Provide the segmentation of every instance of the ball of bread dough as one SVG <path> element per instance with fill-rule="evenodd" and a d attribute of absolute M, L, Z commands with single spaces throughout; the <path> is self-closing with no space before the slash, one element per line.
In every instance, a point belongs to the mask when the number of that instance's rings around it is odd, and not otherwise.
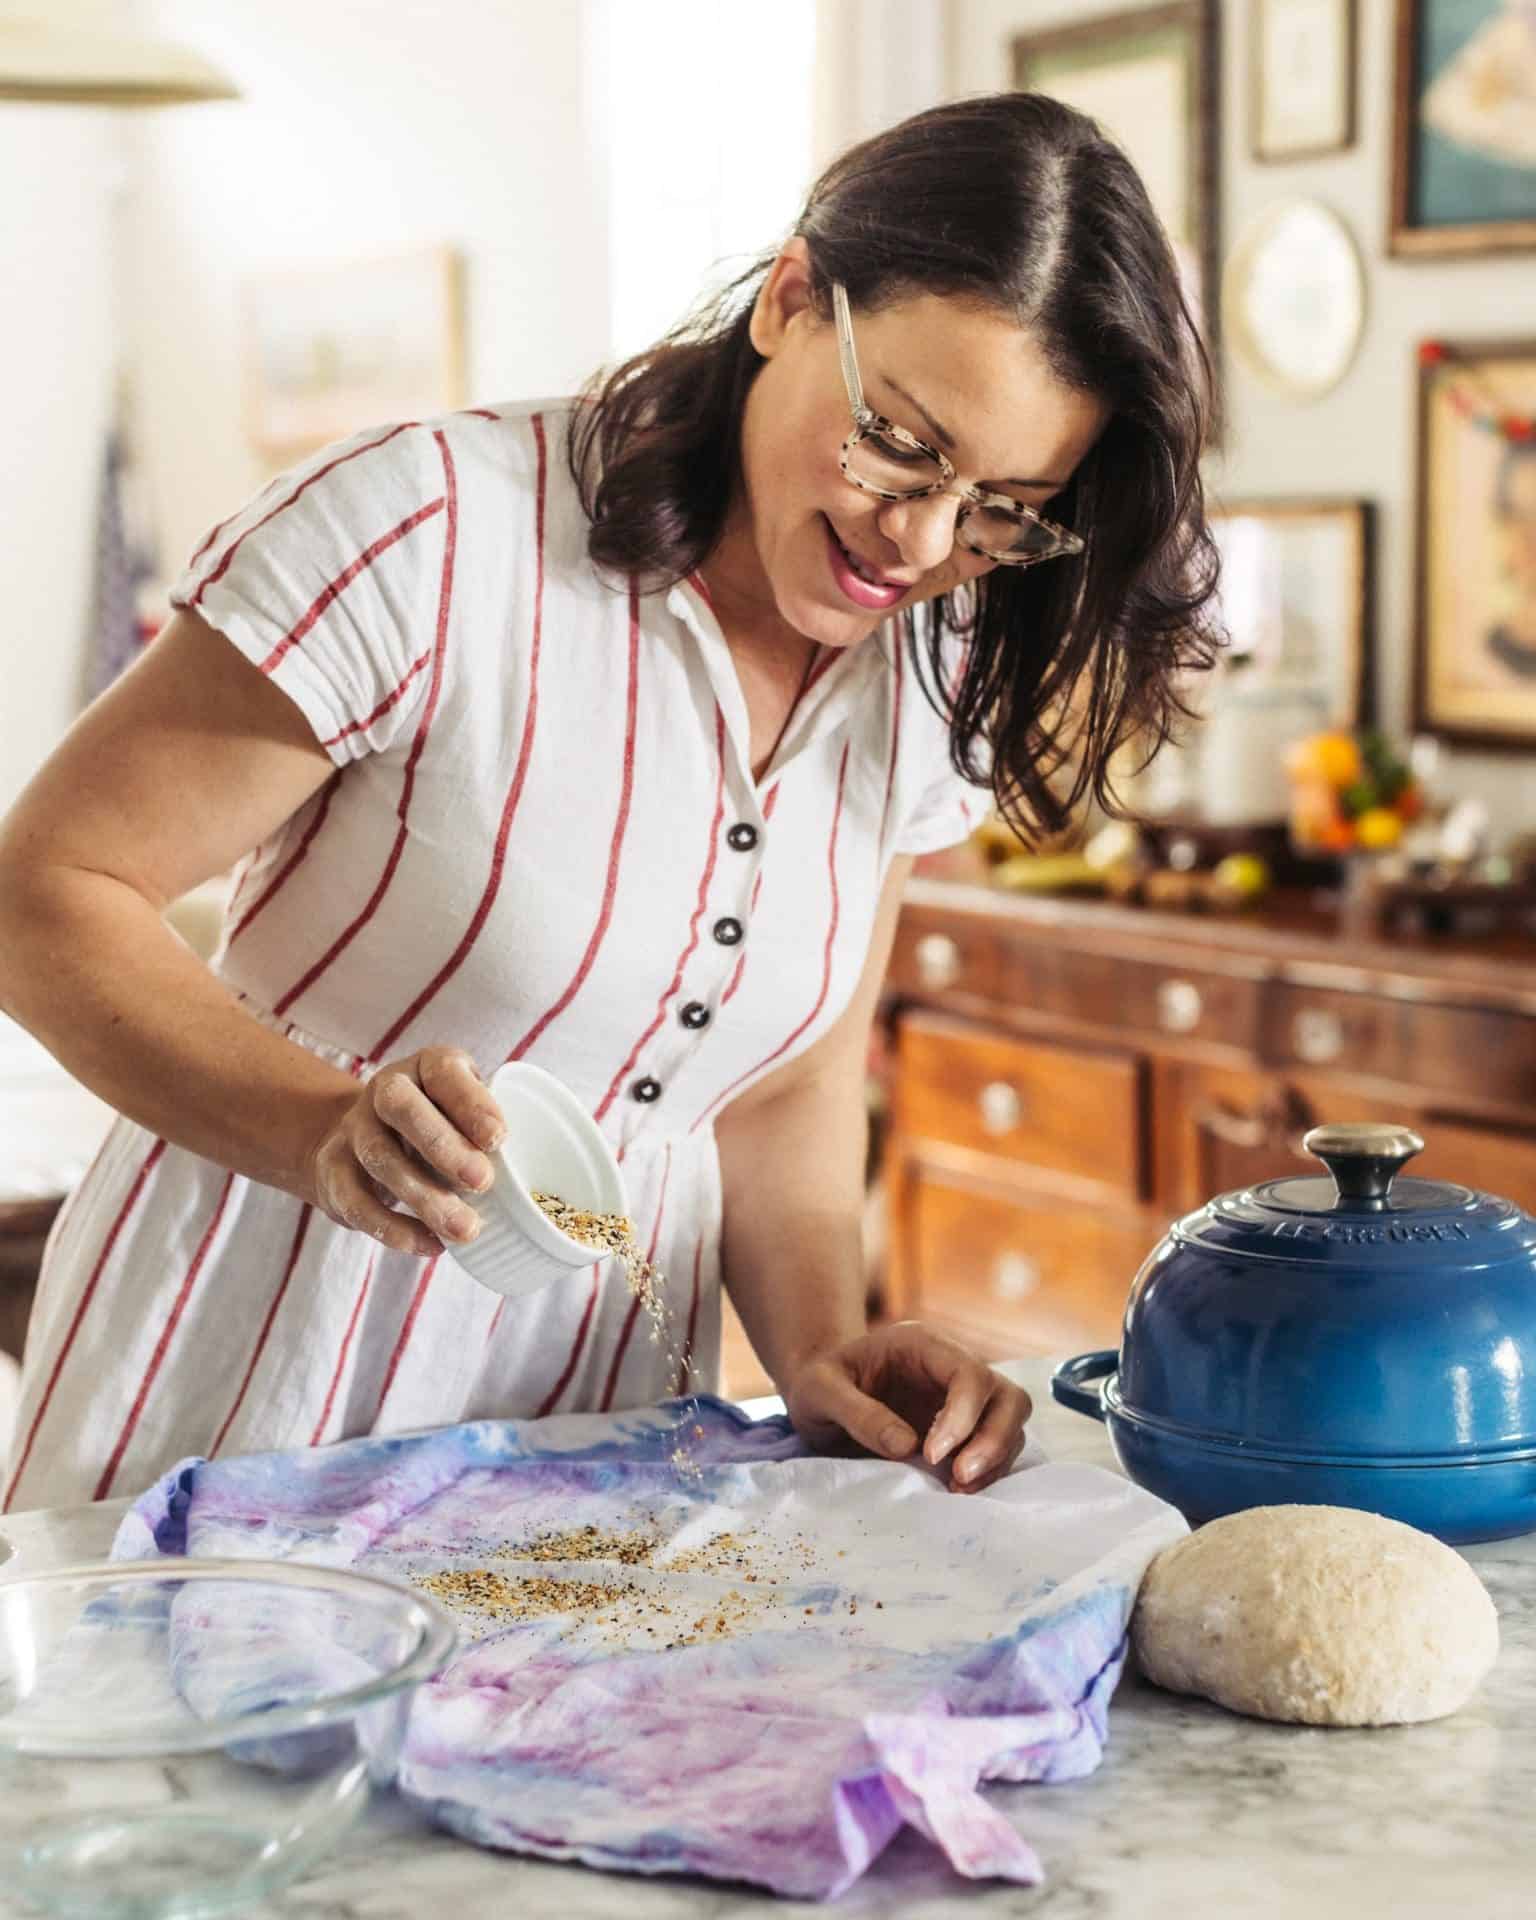
<path fill-rule="evenodd" d="M 1133 1617 L 1133 1643 L 1144 1674 L 1157 1686 L 1207 1697 L 1234 1711 L 1272 1720 L 1336 1726 L 1376 1726 L 1436 1719 L 1462 1707 L 1494 1663 L 1500 1646 L 1497 1616 L 1489 1595 L 1466 1561 L 1440 1541 L 1405 1524 L 1357 1510 L 1309 1504 L 1253 1508 L 1211 1522 L 1160 1553 L 1149 1566 Z"/>

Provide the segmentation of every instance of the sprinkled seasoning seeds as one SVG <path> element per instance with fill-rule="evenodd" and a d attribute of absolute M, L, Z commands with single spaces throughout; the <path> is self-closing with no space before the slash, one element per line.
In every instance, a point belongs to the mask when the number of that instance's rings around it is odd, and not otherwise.
<path fill-rule="evenodd" d="M 570 1531 L 542 1535 L 526 1543 L 508 1545 L 504 1552 L 510 1557 L 539 1561 L 611 1561 L 623 1565 L 650 1565 L 659 1542 L 656 1533 L 640 1529 L 624 1533 L 604 1531 L 590 1524 Z"/>
<path fill-rule="evenodd" d="M 642 1253 L 636 1239 L 634 1223 L 625 1216 L 588 1211 L 547 1192 L 533 1190 L 532 1199 L 558 1229 L 581 1244 L 620 1260 L 628 1287 L 650 1322 L 650 1340 L 664 1346 L 670 1371 L 685 1374 L 683 1351 L 671 1336 L 662 1274 Z M 672 1468 L 681 1477 L 702 1479 L 702 1470 L 689 1449 L 694 1438 L 702 1438 L 703 1429 L 696 1425 L 680 1428 L 681 1438 L 668 1457 Z"/>
<path fill-rule="evenodd" d="M 475 1632 L 494 1632 L 554 1615 L 569 1616 L 583 1632 L 628 1650 L 669 1650 L 732 1637 L 793 1595 L 796 1571 L 813 1567 L 816 1553 L 803 1535 L 771 1541 L 754 1530 L 718 1533 L 699 1545 L 668 1554 L 653 1515 L 645 1525 L 628 1531 L 608 1531 L 591 1525 L 520 1540 L 474 1543 L 488 1559 L 560 1566 L 560 1573 L 525 1575 L 483 1567 L 447 1569 L 411 1576 L 414 1584 L 430 1592 L 468 1620 Z M 625 1574 L 622 1569 L 714 1576 L 726 1591 L 702 1596 L 649 1585 L 644 1572 Z M 581 1578 L 566 1569 L 588 1563 L 597 1577 Z M 796 1615 L 814 1616 L 816 1609 L 796 1605 Z"/>

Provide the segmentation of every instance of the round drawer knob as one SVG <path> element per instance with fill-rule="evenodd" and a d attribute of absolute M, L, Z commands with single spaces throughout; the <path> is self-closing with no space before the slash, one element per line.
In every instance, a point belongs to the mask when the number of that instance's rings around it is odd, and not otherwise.
<path fill-rule="evenodd" d="M 1023 1103 L 1017 1090 L 1008 1082 L 996 1081 L 983 1087 L 978 1097 L 978 1108 L 983 1130 L 993 1136 L 1003 1136 L 1013 1131 L 1019 1124 L 1023 1116 Z"/>
<path fill-rule="evenodd" d="M 1160 983 L 1157 993 L 1157 1017 L 1162 1030 L 1175 1034 L 1189 1034 L 1199 1026 L 1204 1011 L 1202 994 L 1192 982 L 1179 979 L 1169 979 Z"/>
<path fill-rule="evenodd" d="M 929 934 L 918 940 L 914 948 L 914 958 L 921 983 L 926 987 L 937 990 L 951 986 L 959 979 L 962 969 L 962 955 L 957 943 L 946 934 Z"/>
<path fill-rule="evenodd" d="M 1312 1064 L 1327 1063 L 1338 1058 L 1344 1050 L 1345 1034 L 1343 1023 L 1338 1015 L 1329 1010 L 1312 1008 L 1298 1011 L 1292 1021 L 1292 1040 L 1294 1053 L 1302 1060 Z"/>
<path fill-rule="evenodd" d="M 993 1290 L 995 1297 L 1002 1301 L 1018 1302 L 1036 1291 L 1040 1283 L 1039 1271 L 1035 1262 L 1026 1255 L 1015 1252 L 1006 1252 L 999 1256 L 995 1265 L 993 1279 Z"/>

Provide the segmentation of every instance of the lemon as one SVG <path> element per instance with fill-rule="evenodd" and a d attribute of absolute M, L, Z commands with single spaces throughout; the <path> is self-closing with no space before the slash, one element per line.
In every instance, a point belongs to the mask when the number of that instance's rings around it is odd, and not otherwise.
<path fill-rule="evenodd" d="M 1403 821 L 1396 811 L 1383 807 L 1375 807 L 1361 814 L 1354 822 L 1357 844 L 1363 848 L 1374 850 L 1389 848 L 1396 845 L 1402 833 Z"/>
<path fill-rule="evenodd" d="M 1214 869 L 1213 878 L 1222 891 L 1230 897 L 1240 900 L 1256 899 L 1267 891 L 1271 883 L 1271 874 L 1268 866 L 1262 858 L 1253 853 L 1234 853 L 1223 858 Z"/>

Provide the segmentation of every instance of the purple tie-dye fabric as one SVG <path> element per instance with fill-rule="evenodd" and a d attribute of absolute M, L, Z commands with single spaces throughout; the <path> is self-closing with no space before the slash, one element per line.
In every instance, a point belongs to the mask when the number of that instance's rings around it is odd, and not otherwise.
<path fill-rule="evenodd" d="M 961 1874 L 1037 1883 L 1042 1866 L 1022 1835 L 979 1795 L 980 1782 L 1074 1780 L 1098 1765 L 1136 1589 L 1151 1555 L 1186 1529 L 1174 1510 L 1102 1469 L 1034 1464 L 980 1496 L 956 1498 L 924 1470 L 877 1461 L 806 1458 L 784 1420 L 752 1422 L 721 1402 L 706 1400 L 636 1413 L 470 1424 L 422 1436 L 362 1439 L 318 1450 L 181 1464 L 136 1502 L 117 1535 L 116 1558 L 184 1554 L 299 1559 L 407 1578 L 489 1566 L 506 1579 L 612 1580 L 645 1597 L 644 1610 L 565 1611 L 510 1625 L 467 1616 L 461 1652 L 414 1701 L 396 1788 L 432 1819 L 474 1843 L 607 1868 L 748 1880 L 799 1897 L 833 1897 L 854 1882 L 904 1825 L 927 1837 Z M 610 1534 L 642 1525 L 659 1544 L 644 1566 L 520 1559 L 528 1541 L 590 1525 Z M 226 1634 L 183 1650 L 178 1679 L 207 1708 L 239 1696 L 247 1678 Z M 753 1573 L 711 1571 L 724 1533 L 746 1544 Z M 308 1670 L 327 1655 L 311 1635 Z M 688 1470 L 672 1459 L 686 1433 Z M 689 1634 L 719 1618 L 723 1634 Z"/>

